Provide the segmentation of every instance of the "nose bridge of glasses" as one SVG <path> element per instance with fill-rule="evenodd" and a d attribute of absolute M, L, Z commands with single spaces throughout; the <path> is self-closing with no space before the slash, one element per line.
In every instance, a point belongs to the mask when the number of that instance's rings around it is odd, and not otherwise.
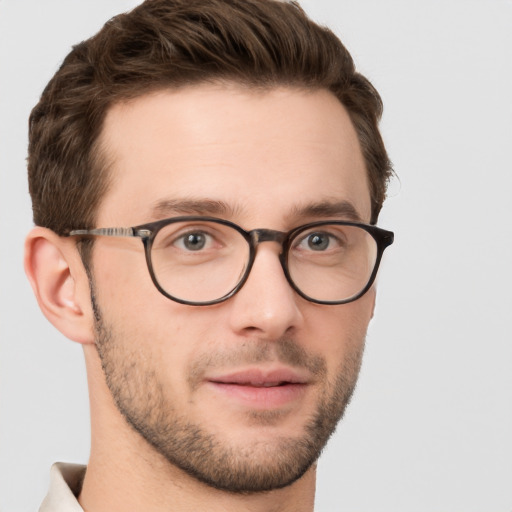
<path fill-rule="evenodd" d="M 286 233 L 280 231 L 268 229 L 256 229 L 249 232 L 253 243 L 255 247 L 263 242 L 276 242 L 282 246 L 284 241 L 286 237 Z"/>

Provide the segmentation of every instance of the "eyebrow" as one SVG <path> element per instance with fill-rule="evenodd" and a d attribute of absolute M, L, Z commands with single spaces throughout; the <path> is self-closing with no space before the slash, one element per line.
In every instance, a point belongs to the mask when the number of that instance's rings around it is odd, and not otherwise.
<path fill-rule="evenodd" d="M 156 202 L 151 210 L 152 218 L 157 220 L 176 215 L 193 215 L 220 216 L 224 218 L 234 218 L 241 214 L 243 210 L 243 206 L 237 204 L 233 205 L 221 200 L 203 199 L 164 199 Z M 352 203 L 345 200 L 325 200 L 318 202 L 313 202 L 295 206 L 285 217 L 291 221 L 299 221 L 305 219 L 313 219 L 334 218 L 357 222 L 362 222 L 362 218 Z"/>
<path fill-rule="evenodd" d="M 355 207 L 350 201 L 342 200 L 325 200 L 323 201 L 310 203 L 300 206 L 295 207 L 289 216 L 293 217 L 304 218 L 339 218 L 350 221 L 358 222 L 362 222 L 362 218 Z"/>
<path fill-rule="evenodd" d="M 151 211 L 154 218 L 159 219 L 174 215 L 194 215 L 217 216 L 224 216 L 233 217 L 241 210 L 238 206 L 232 206 L 223 201 L 206 199 L 164 199 L 155 203 Z"/>

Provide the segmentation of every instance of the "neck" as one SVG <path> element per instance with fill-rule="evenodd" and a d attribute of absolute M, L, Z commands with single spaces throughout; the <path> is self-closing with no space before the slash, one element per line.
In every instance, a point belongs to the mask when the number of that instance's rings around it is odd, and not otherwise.
<path fill-rule="evenodd" d="M 128 425 L 117 409 L 107 389 L 93 346 L 85 349 L 91 398 L 91 432 L 92 436 L 90 460 L 79 499 L 80 504 L 85 512 L 105 512 L 113 510 L 129 510 L 133 512 L 183 512 L 200 510 L 210 512 L 312 512 L 314 505 L 316 467 L 310 468 L 299 480 L 284 488 L 259 493 L 243 494 L 222 491 L 211 487 L 197 480 L 169 462 Z"/>

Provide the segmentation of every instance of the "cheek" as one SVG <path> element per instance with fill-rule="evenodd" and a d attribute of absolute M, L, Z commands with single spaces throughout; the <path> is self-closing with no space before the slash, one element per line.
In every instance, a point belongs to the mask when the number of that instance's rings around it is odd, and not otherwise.
<path fill-rule="evenodd" d="M 137 339 L 165 340 L 178 333 L 187 325 L 186 312 L 183 306 L 170 300 L 160 293 L 152 281 L 146 262 L 144 251 L 140 240 L 132 239 L 112 239 L 102 240 L 95 249 L 93 270 L 95 281 L 96 292 L 106 315 L 115 322 L 118 327 L 127 327 L 124 330 L 134 334 Z M 174 321 L 183 318 L 183 322 Z"/>
<path fill-rule="evenodd" d="M 180 306 L 161 295 L 152 282 L 146 265 L 142 248 L 122 248 L 109 246 L 99 246 L 95 254 L 93 271 L 96 301 L 100 309 L 105 323 L 116 338 L 116 342 L 127 357 L 135 358 L 148 369 L 154 370 L 166 378 L 171 363 L 175 362 L 176 368 L 181 368 L 180 362 L 186 355 L 185 350 L 188 345 L 187 340 L 180 339 L 187 324 L 186 319 L 179 322 L 174 319 L 182 319 L 183 315 L 176 311 Z"/>
<path fill-rule="evenodd" d="M 306 316 L 306 324 L 310 325 L 309 338 L 310 349 L 323 357 L 326 361 L 330 374 L 336 373 L 343 364 L 349 360 L 359 358 L 364 348 L 366 334 L 369 322 L 372 316 L 375 297 L 375 291 L 371 290 L 355 302 L 337 306 L 320 306 Z"/>

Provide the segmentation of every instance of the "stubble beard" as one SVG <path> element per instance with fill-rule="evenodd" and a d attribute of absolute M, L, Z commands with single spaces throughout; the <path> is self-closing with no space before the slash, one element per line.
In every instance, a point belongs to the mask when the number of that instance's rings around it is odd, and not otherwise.
<path fill-rule="evenodd" d="M 317 460 L 350 401 L 357 381 L 365 340 L 350 340 L 352 349 L 340 366 L 335 382 L 325 388 L 314 412 L 304 426 L 300 437 L 276 437 L 270 441 L 254 441 L 243 446 L 233 446 L 227 441 L 207 431 L 207 422 L 204 426 L 192 422 L 178 412 L 166 393 L 154 369 L 147 366 L 147 361 L 128 352 L 123 346 L 123 339 L 106 323 L 92 293 L 92 301 L 95 317 L 96 345 L 107 383 L 117 408 L 131 427 L 171 464 L 198 480 L 214 488 L 232 493 L 245 494 L 268 491 L 285 487 L 299 479 Z M 320 378 L 326 375 L 326 363 L 322 358 L 308 356 L 291 338 L 269 342 L 257 341 L 237 357 L 253 363 L 277 359 L 282 362 L 304 367 Z M 251 420 L 257 424 L 266 425 L 279 421 L 279 413 L 274 411 L 262 411 L 251 414 Z M 189 373 L 200 372 L 202 361 Z"/>

